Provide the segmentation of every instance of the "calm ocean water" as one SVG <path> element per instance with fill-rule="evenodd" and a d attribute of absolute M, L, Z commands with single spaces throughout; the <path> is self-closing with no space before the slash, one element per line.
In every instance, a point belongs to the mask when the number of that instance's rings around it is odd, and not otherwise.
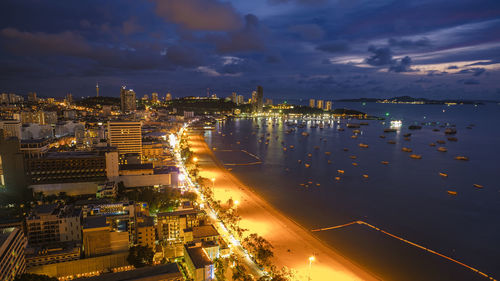
<path fill-rule="evenodd" d="M 232 167 L 234 174 L 283 212 L 307 228 L 327 227 L 357 220 L 362 220 L 463 262 L 500 279 L 500 104 L 447 106 L 441 105 L 415 105 L 338 103 L 334 106 L 361 110 L 375 116 L 388 116 L 385 121 L 369 121 L 369 126 L 361 126 L 361 132 L 356 139 L 351 138 L 353 129 L 339 131 L 334 128 L 309 128 L 297 129 L 296 133 L 286 134 L 287 128 L 282 120 L 250 119 L 236 119 L 218 123 L 216 130 L 204 134 L 209 145 L 217 148 L 216 154 L 225 163 L 239 163 L 254 160 L 241 158 L 241 153 L 227 153 L 220 150 L 245 150 L 262 158 L 262 165 Z M 344 228 L 316 233 L 317 236 L 352 260 L 386 280 L 487 280 L 475 273 L 449 261 L 405 244 L 364 226 L 355 225 Z M 448 141 L 440 124 L 456 124 L 458 142 Z M 383 133 L 390 120 L 402 120 L 403 125 L 398 133 Z M 434 122 L 438 125 L 424 125 L 421 130 L 408 131 L 408 125 Z M 402 147 L 412 148 L 414 153 L 422 155 L 422 159 L 411 159 Z M 470 161 L 458 161 L 453 158 L 458 155 L 468 156 Z M 269 133 L 269 145 L 258 139 Z M 432 147 L 428 143 L 445 140 L 445 144 Z M 335 180 L 339 169 L 346 171 L 339 180 Z M 449 151 L 441 153 L 435 149 L 444 145 Z M 412 133 L 409 142 L 402 137 L 406 133 Z M 284 151 L 282 140 L 288 148 L 292 144 L 295 148 Z M 448 195 L 447 190 L 457 191 L 457 196 Z M 359 148 L 358 143 L 368 144 L 369 148 Z M 484 185 L 483 189 L 474 188 L 473 184 Z M 449 174 L 447 178 L 440 177 L 440 172 Z M 302 131 L 309 132 L 308 138 L 301 135 Z M 341 120 L 340 127 L 345 127 L 346 120 Z M 388 140 L 395 140 L 397 144 L 387 144 Z M 307 187 L 299 185 L 313 182 Z M 389 161 L 387 166 L 380 161 Z M 384 140 L 379 135 L 387 135 Z M 476 126 L 466 129 L 471 124 Z"/>

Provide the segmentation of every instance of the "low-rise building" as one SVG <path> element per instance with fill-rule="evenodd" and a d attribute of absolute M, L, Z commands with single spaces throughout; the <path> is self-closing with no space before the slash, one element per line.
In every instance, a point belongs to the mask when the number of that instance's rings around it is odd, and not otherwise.
<path fill-rule="evenodd" d="M 171 212 L 157 213 L 157 228 L 159 239 L 168 241 L 173 242 L 184 242 L 184 230 L 195 226 L 199 226 L 203 222 L 205 218 L 205 214 L 203 211 L 196 209 L 189 209 L 191 210 L 186 210 Z"/>
<path fill-rule="evenodd" d="M 25 256 L 25 249 L 27 242 L 22 231 L 17 228 L 6 228 L 4 229 L 0 229 L 0 280 L 10 281 L 14 279 L 16 275 L 24 273 L 26 269 Z"/>
<path fill-rule="evenodd" d="M 204 249 L 200 246 L 194 245 L 184 245 L 184 257 L 186 262 L 186 266 L 189 276 L 195 281 L 207 281 L 215 279 L 215 274 L 214 265 Z"/>
<path fill-rule="evenodd" d="M 156 235 L 155 231 L 154 220 L 152 217 L 143 217 L 141 222 L 138 222 L 136 227 L 137 233 L 137 244 L 142 246 L 146 246 L 150 248 L 154 251 L 155 249 L 155 244 L 156 238 L 155 240 Z"/>
<path fill-rule="evenodd" d="M 87 217 L 83 229 L 83 244 L 85 257 L 93 257 L 106 255 L 128 251 L 129 246 L 129 233 L 126 231 L 122 231 L 113 227 L 113 225 L 107 220 L 106 216 L 94 216 L 92 217 Z"/>

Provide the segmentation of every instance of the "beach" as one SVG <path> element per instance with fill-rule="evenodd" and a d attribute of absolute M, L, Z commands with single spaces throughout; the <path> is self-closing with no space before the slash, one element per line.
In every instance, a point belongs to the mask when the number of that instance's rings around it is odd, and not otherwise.
<path fill-rule="evenodd" d="M 279 268 L 285 266 L 296 271 L 296 280 L 314 280 L 381 280 L 375 276 L 347 259 L 315 237 L 311 233 L 277 210 L 253 191 L 251 187 L 246 186 L 225 168 L 205 142 L 202 135 L 192 133 L 189 137 L 189 146 L 198 159 L 199 168 L 201 176 L 210 179 L 214 178 L 214 199 L 224 202 L 231 198 L 240 202 L 237 210 L 242 218 L 240 226 L 247 230 L 246 235 L 256 233 L 268 240 L 273 246 L 274 257 L 272 262 Z M 310 266 L 309 259 L 312 255 L 316 258 Z"/>

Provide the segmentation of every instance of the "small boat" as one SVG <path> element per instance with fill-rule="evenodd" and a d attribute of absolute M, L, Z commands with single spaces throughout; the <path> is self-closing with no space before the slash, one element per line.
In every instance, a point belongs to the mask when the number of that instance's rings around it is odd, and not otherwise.
<path fill-rule="evenodd" d="M 287 148 L 285 147 L 284 146 L 283 151 L 287 151 Z"/>
<path fill-rule="evenodd" d="M 234 170 L 231 168 L 226 169 L 229 171 L 230 171 Z"/>
<path fill-rule="evenodd" d="M 387 165 L 390 163 L 387 161 L 381 161 L 382 164 Z"/>
<path fill-rule="evenodd" d="M 328 160 L 327 163 L 330 164 L 333 162 L 330 160 Z"/>
<path fill-rule="evenodd" d="M 360 124 L 354 123 L 347 123 L 346 126 L 348 128 L 360 128 Z"/>
<path fill-rule="evenodd" d="M 365 126 L 369 125 L 369 123 L 367 122 L 360 122 L 360 125 Z"/>
<path fill-rule="evenodd" d="M 325 155 L 331 155 L 331 152 L 327 152 L 329 151 L 325 152 Z"/>
<path fill-rule="evenodd" d="M 457 192 L 455 191 L 448 191 L 446 192 L 450 195 L 452 195 L 456 196 L 457 194 Z"/>
<path fill-rule="evenodd" d="M 403 147 L 401 150 L 404 152 L 412 152 L 412 149 L 410 148 Z"/>
<path fill-rule="evenodd" d="M 216 147 L 211 148 L 214 150 L 212 151 L 216 151 Z"/>
<path fill-rule="evenodd" d="M 358 156 L 352 155 L 350 156 L 349 157 L 349 158 L 354 159 L 358 158 L 356 157 Z"/>
<path fill-rule="evenodd" d="M 364 148 L 368 148 L 368 144 L 360 143 L 359 146 L 360 147 Z"/>
<path fill-rule="evenodd" d="M 312 157 L 312 154 L 310 153 L 306 155 L 309 157 Z"/>
<path fill-rule="evenodd" d="M 469 158 L 465 156 L 456 156 L 455 158 L 456 160 L 467 161 L 469 160 Z"/>
<path fill-rule="evenodd" d="M 370 177 L 366 174 L 361 175 L 364 177 L 362 178 L 366 178 Z"/>
<path fill-rule="evenodd" d="M 314 146 L 314 150 L 315 148 L 316 150 L 320 148 L 319 146 Z"/>
<path fill-rule="evenodd" d="M 340 174 L 344 174 L 346 172 L 343 170 L 338 170 L 336 171 Z"/>
<path fill-rule="evenodd" d="M 406 138 L 411 136 L 411 133 L 407 133 L 407 134 L 402 135 L 405 137 L 406 137 Z"/>
<path fill-rule="evenodd" d="M 294 145 L 290 145 L 289 148 L 292 149 L 294 148 Z"/>
<path fill-rule="evenodd" d="M 410 125 L 408 128 L 408 129 L 413 130 L 417 130 L 423 128 L 421 126 L 417 125 Z"/>
<path fill-rule="evenodd" d="M 439 147 L 437 150 L 441 152 L 447 152 L 447 148 L 445 147 Z"/>
<path fill-rule="evenodd" d="M 306 163 L 305 162 L 305 167 L 308 168 L 310 167 L 310 164 Z"/>
<path fill-rule="evenodd" d="M 301 163 L 302 161 L 303 160 L 298 160 L 298 163 Z"/>
<path fill-rule="evenodd" d="M 338 131 L 344 131 L 346 129 L 342 128 L 338 128 Z"/>
<path fill-rule="evenodd" d="M 237 141 L 236 144 L 240 144 L 240 141 Z"/>
<path fill-rule="evenodd" d="M 348 148 L 343 148 L 344 151 L 348 151 Z"/>
<path fill-rule="evenodd" d="M 303 183 L 301 183 L 300 186 L 305 186 L 305 184 Z"/>
<path fill-rule="evenodd" d="M 385 135 L 380 135 L 379 137 L 383 139 L 385 138 Z"/>
<path fill-rule="evenodd" d="M 440 172 L 439 175 L 443 177 L 448 177 L 448 174 Z"/>
<path fill-rule="evenodd" d="M 316 186 L 320 186 L 320 183 L 316 183 Z"/>
<path fill-rule="evenodd" d="M 415 159 L 422 159 L 422 156 L 420 155 L 415 154 L 411 154 L 410 157 L 410 158 Z"/>
<path fill-rule="evenodd" d="M 300 133 L 303 135 L 301 136 L 309 136 L 309 133 L 305 132 Z"/>
<path fill-rule="evenodd" d="M 357 166 L 359 165 L 355 162 L 353 162 L 352 164 L 353 166 Z"/>
<path fill-rule="evenodd" d="M 386 143 L 390 144 L 396 144 L 396 141 L 392 140 L 391 140 Z"/>
<path fill-rule="evenodd" d="M 357 137 L 357 135 L 352 135 L 351 137 L 352 139 L 356 139 Z"/>
<path fill-rule="evenodd" d="M 449 128 L 445 129 L 444 133 L 447 135 L 452 135 L 457 133 L 457 130 L 454 128 Z"/>
<path fill-rule="evenodd" d="M 474 187 L 481 189 L 483 188 L 483 186 L 478 184 L 473 184 Z"/>
<path fill-rule="evenodd" d="M 452 141 L 455 142 L 459 140 L 455 137 L 448 137 L 448 139 L 447 137 L 448 141 Z"/>
<path fill-rule="evenodd" d="M 434 127 L 433 131 L 436 132 L 441 131 L 439 129 L 435 128 Z"/>
<path fill-rule="evenodd" d="M 391 128 L 388 128 L 384 129 L 384 132 L 387 133 L 393 132 L 397 132 L 397 129 Z"/>
<path fill-rule="evenodd" d="M 339 177 L 335 177 L 335 180 L 340 181 L 341 178 Z"/>
<path fill-rule="evenodd" d="M 430 143 L 429 146 L 434 147 L 437 145 L 434 143 Z"/>
<path fill-rule="evenodd" d="M 405 141 L 409 141 L 412 140 L 408 137 L 405 137 L 404 139 Z"/>
<path fill-rule="evenodd" d="M 445 141 L 441 140 L 437 140 L 436 143 L 441 144 L 445 144 Z"/>
<path fill-rule="evenodd" d="M 361 131 L 356 129 L 352 131 L 354 132 L 352 133 L 359 134 L 361 133 Z"/>

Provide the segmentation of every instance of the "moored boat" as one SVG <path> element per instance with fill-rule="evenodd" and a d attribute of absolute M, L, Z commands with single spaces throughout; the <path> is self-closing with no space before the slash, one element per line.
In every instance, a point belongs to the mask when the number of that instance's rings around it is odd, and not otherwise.
<path fill-rule="evenodd" d="M 349 157 L 349 158 L 354 159 L 358 158 L 356 157 L 358 156 L 352 155 L 350 156 Z"/>
<path fill-rule="evenodd" d="M 449 128 L 445 129 L 444 133 L 448 135 L 452 135 L 457 133 L 457 130 L 454 128 Z"/>
<path fill-rule="evenodd" d="M 387 165 L 390 163 L 387 161 L 381 161 L 382 164 Z"/>
<path fill-rule="evenodd" d="M 397 129 L 391 128 L 388 128 L 384 129 L 384 132 L 387 133 L 393 132 L 397 132 Z"/>
<path fill-rule="evenodd" d="M 422 159 L 422 156 L 420 155 L 415 154 L 411 154 L 410 157 L 410 158 L 415 159 Z"/>
<path fill-rule="evenodd" d="M 457 195 L 457 192 L 456 191 L 452 191 L 448 190 L 447 193 L 450 195 L 455 195 L 453 196 Z"/>
<path fill-rule="evenodd" d="M 436 143 L 441 144 L 445 144 L 445 141 L 441 140 L 437 140 Z"/>
<path fill-rule="evenodd" d="M 465 156 L 456 156 L 455 158 L 456 160 L 467 161 L 469 160 L 469 158 Z"/>
<path fill-rule="evenodd" d="M 440 172 L 439 171 L 439 175 L 443 177 L 448 177 L 448 174 Z"/>
<path fill-rule="evenodd" d="M 473 184 L 474 187 L 481 189 L 483 188 L 483 186 L 478 184 Z"/>
<path fill-rule="evenodd" d="M 412 149 L 411 148 L 403 147 L 401 150 L 404 152 L 412 152 Z"/>
<path fill-rule="evenodd" d="M 360 142 L 359 147 L 365 148 L 368 148 L 369 147 L 368 144 L 361 143 Z"/>
<path fill-rule="evenodd" d="M 437 150 L 441 152 L 447 152 L 447 148 L 445 147 L 439 147 Z"/>
<path fill-rule="evenodd" d="M 452 141 L 455 142 L 459 140 L 455 137 L 448 137 L 448 139 L 447 137 L 448 141 Z"/>
<path fill-rule="evenodd" d="M 430 143 L 429 146 L 434 147 L 437 145 L 434 143 Z"/>
<path fill-rule="evenodd" d="M 396 144 L 396 141 L 392 140 L 391 140 L 386 143 L 390 144 Z"/>
<path fill-rule="evenodd" d="M 364 177 L 362 178 L 366 178 L 370 177 L 366 174 L 361 175 Z"/>
<path fill-rule="evenodd" d="M 336 171 L 340 174 L 344 174 L 346 172 L 343 170 L 338 170 Z"/>

